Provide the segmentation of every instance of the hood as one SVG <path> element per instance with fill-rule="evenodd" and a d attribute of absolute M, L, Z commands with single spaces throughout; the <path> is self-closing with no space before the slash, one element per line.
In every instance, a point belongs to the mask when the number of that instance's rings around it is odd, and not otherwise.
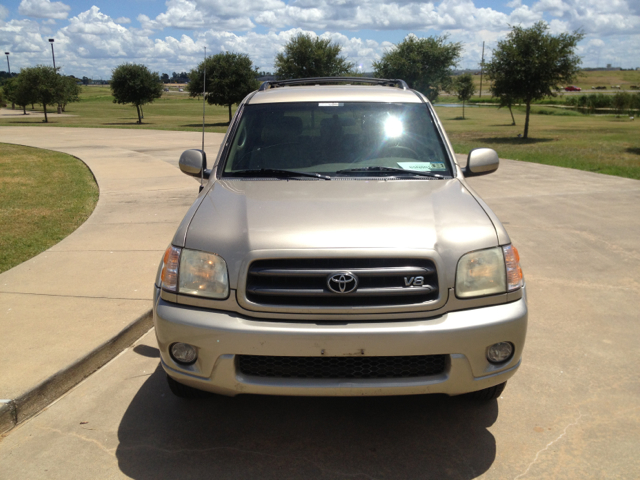
<path fill-rule="evenodd" d="M 466 252 L 497 245 L 496 231 L 493 224 L 476 200 L 458 180 L 418 180 L 347 179 L 330 181 L 268 180 L 220 180 L 214 183 L 201 203 L 188 228 L 184 247 L 219 254 L 227 261 L 232 289 L 236 286 L 240 266 L 249 252 L 259 250 L 326 249 L 368 249 L 429 250 L 438 252 L 448 270 L 446 277 L 454 276 L 458 258 Z"/>

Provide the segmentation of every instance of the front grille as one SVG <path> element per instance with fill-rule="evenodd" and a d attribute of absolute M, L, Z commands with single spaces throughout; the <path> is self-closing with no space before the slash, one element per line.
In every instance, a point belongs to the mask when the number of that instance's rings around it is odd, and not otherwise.
<path fill-rule="evenodd" d="M 303 357 L 238 355 L 238 364 L 240 372 L 244 374 L 259 377 L 282 378 L 344 379 L 354 379 L 409 378 L 431 376 L 443 373 L 445 369 L 446 355 L 404 356 L 371 357 Z"/>
<path fill-rule="evenodd" d="M 414 305 L 436 300 L 438 296 L 438 280 L 435 264 L 429 259 L 393 258 L 359 259 L 328 259 L 276 259 L 255 261 L 250 265 L 247 278 L 246 295 L 248 300 L 254 303 L 271 306 L 314 307 L 353 307 Z M 348 293 L 337 293 L 328 287 L 329 278 L 336 273 L 346 273 L 356 276 L 358 280 L 357 288 Z"/>

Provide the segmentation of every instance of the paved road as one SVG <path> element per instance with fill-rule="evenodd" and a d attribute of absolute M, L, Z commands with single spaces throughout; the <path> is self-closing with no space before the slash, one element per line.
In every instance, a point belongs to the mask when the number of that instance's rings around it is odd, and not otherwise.
<path fill-rule="evenodd" d="M 480 406 L 463 398 L 423 397 L 333 399 L 258 397 L 219 398 L 188 402 L 171 397 L 160 368 L 153 332 L 36 417 L 19 426 L 0 442 L 0 479 L 157 478 L 463 478 L 638 478 L 640 474 L 640 384 L 639 380 L 640 286 L 640 182 L 534 164 L 504 161 L 496 174 L 471 180 L 474 187 L 502 219 L 520 251 L 529 292 L 530 324 L 523 365 L 499 400 Z"/>

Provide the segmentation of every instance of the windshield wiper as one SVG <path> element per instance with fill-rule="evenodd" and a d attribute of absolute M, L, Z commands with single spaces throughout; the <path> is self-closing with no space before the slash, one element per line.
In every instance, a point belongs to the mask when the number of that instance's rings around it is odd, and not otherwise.
<path fill-rule="evenodd" d="M 370 166 L 366 167 L 345 169 L 339 170 L 334 173 L 339 174 L 343 174 L 363 172 L 377 172 L 381 173 L 386 172 L 402 173 L 408 175 L 413 175 L 424 176 L 432 178 L 442 179 L 446 178 L 443 175 L 431 172 L 407 170 L 399 168 L 390 167 L 382 166 Z"/>
<path fill-rule="evenodd" d="M 331 180 L 331 177 L 314 172 L 302 172 L 283 169 L 265 168 L 259 169 L 246 169 L 227 173 L 226 176 L 230 176 L 245 177 L 271 175 L 289 177 L 306 177 L 317 178 L 325 180 Z"/>

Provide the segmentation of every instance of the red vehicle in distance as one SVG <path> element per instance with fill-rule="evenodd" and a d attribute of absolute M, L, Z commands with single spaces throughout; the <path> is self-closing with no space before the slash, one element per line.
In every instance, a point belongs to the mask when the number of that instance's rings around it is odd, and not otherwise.
<path fill-rule="evenodd" d="M 566 91 L 581 91 L 581 88 L 576 86 L 568 86 L 563 89 Z"/>

